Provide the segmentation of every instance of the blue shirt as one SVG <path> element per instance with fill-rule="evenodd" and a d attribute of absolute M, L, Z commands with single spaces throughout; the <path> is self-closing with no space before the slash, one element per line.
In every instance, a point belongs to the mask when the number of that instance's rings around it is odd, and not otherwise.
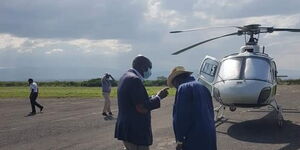
<path fill-rule="evenodd" d="M 185 78 L 182 84 L 178 88 L 176 92 L 175 101 L 173 109 L 173 125 L 175 136 L 177 141 L 183 142 L 183 150 L 197 150 L 201 149 L 206 150 L 216 150 L 216 133 L 214 119 L 214 112 L 213 108 L 212 99 L 209 90 L 194 79 L 194 78 L 190 76 Z"/>

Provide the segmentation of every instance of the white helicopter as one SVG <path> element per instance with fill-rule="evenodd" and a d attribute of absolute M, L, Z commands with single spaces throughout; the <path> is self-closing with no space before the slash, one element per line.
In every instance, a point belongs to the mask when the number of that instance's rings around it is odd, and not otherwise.
<path fill-rule="evenodd" d="M 283 121 L 282 108 L 277 103 L 275 98 L 277 87 L 277 77 L 278 79 L 276 64 L 274 60 L 265 53 L 265 47 L 261 50 L 258 44 L 259 34 L 262 33 L 271 33 L 275 31 L 279 31 L 300 32 L 300 29 L 266 27 L 262 27 L 258 24 L 253 24 L 240 27 L 238 26 L 231 26 L 238 28 L 238 31 L 233 33 L 227 34 L 206 40 L 195 44 L 180 50 L 171 55 L 176 55 L 197 46 L 210 41 L 221 38 L 234 35 L 245 35 L 245 46 L 240 47 L 240 52 L 225 57 L 220 61 L 210 56 L 206 56 L 203 60 L 200 68 L 198 81 L 207 87 L 210 91 L 215 100 L 219 102 L 220 106 L 215 108 L 216 115 L 215 116 L 215 120 L 217 121 L 223 118 L 223 114 L 226 107 L 229 107 L 230 111 L 235 111 L 237 107 L 258 108 L 269 105 L 275 109 L 277 113 L 277 122 L 280 127 L 283 126 Z M 177 33 L 189 31 L 194 31 L 194 29 L 189 30 L 173 31 L 169 33 Z M 249 41 L 246 40 L 249 35 Z"/>

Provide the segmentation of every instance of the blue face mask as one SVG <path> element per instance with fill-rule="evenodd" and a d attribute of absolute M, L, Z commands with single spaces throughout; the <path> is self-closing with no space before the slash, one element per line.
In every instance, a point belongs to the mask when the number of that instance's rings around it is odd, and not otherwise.
<path fill-rule="evenodd" d="M 144 71 L 144 79 L 147 79 L 151 76 L 152 72 L 151 74 L 151 69 L 149 67 L 148 69 L 145 73 Z"/>

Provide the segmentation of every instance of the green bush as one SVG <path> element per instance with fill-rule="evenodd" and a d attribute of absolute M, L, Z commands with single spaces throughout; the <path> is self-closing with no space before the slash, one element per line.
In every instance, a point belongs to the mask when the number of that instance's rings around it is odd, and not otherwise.
<path fill-rule="evenodd" d="M 167 86 L 167 78 L 162 76 L 158 77 L 157 76 L 157 80 L 148 80 L 144 81 L 145 86 Z"/>
<path fill-rule="evenodd" d="M 287 85 L 291 84 L 295 85 L 298 84 L 296 85 L 300 84 L 300 79 L 291 79 L 287 80 L 284 80 L 280 82 L 283 84 L 289 84 Z"/>
<path fill-rule="evenodd" d="M 20 86 L 20 87 L 24 86 L 28 86 L 28 82 L 0 82 L 0 87 L 7 87 Z"/>
<path fill-rule="evenodd" d="M 50 87 L 98 87 L 102 86 L 101 83 L 101 78 L 95 78 L 97 79 L 92 79 L 85 81 L 57 81 L 45 82 L 41 82 L 37 81 L 39 86 Z M 157 80 L 145 80 L 144 82 L 145 86 L 167 86 L 167 78 L 162 76 L 160 77 L 158 77 Z M 14 81 L 10 82 L 6 81 L 1 82 L 0 80 L 0 87 L 26 87 L 28 86 L 28 82 L 19 82 Z M 286 80 L 278 79 L 278 83 L 281 84 L 300 84 L 300 79 L 292 79 Z M 111 83 L 113 87 L 116 87 L 118 85 L 118 81 L 112 81 L 111 79 Z"/>
<path fill-rule="evenodd" d="M 95 78 L 97 79 L 92 79 L 87 81 L 83 81 L 81 84 L 81 86 L 86 87 L 97 87 L 101 86 L 101 79 L 99 78 Z"/>

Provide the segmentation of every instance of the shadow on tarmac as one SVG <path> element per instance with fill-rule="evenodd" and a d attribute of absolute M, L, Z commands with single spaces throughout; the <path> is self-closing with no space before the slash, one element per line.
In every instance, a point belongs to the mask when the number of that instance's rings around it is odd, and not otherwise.
<path fill-rule="evenodd" d="M 288 120 L 284 121 L 284 124 L 282 128 L 281 128 L 277 125 L 277 121 L 275 119 L 275 111 L 272 111 L 262 118 L 261 119 L 253 120 L 246 121 L 238 123 L 234 123 L 233 125 L 228 128 L 227 133 L 229 136 L 238 140 L 256 143 L 279 144 L 288 144 L 282 148 L 281 149 L 295 150 L 300 149 L 300 126 L 296 124 L 295 124 Z"/>
<path fill-rule="evenodd" d="M 24 116 L 25 117 L 33 117 L 37 115 L 44 113 L 42 112 L 38 112 L 34 114 L 32 114 L 30 113 Z"/>
<path fill-rule="evenodd" d="M 105 116 L 104 119 L 105 120 L 107 121 L 112 120 L 116 120 L 118 119 L 112 116 Z"/>

